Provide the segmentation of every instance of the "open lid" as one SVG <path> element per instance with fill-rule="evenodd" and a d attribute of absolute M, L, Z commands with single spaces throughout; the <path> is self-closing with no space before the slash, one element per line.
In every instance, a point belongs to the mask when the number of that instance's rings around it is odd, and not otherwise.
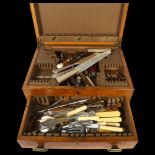
<path fill-rule="evenodd" d="M 112 45 L 116 43 L 121 43 L 128 7 L 128 3 L 30 3 L 31 10 L 35 31 L 37 40 L 49 44 L 81 44 Z"/>

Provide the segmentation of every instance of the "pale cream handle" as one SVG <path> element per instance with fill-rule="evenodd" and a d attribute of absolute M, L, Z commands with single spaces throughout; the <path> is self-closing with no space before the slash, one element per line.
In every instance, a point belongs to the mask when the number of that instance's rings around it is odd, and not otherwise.
<path fill-rule="evenodd" d="M 98 122 L 121 122 L 122 120 L 122 118 L 120 117 L 112 117 L 110 118 L 99 118 Z"/>
<path fill-rule="evenodd" d="M 63 82 L 64 81 L 70 77 L 76 74 L 77 73 L 79 72 L 75 69 L 73 69 L 73 70 L 66 73 L 56 78 L 56 79 L 58 82 L 59 83 Z"/>
<path fill-rule="evenodd" d="M 107 124 L 105 125 L 111 126 L 115 126 L 119 127 L 120 125 L 120 123 L 114 122 L 107 122 Z"/>
<path fill-rule="evenodd" d="M 114 122 L 100 122 L 97 124 L 101 125 L 114 126 L 115 126 L 119 127 L 120 125 L 120 123 Z"/>
<path fill-rule="evenodd" d="M 110 111 L 106 112 L 97 112 L 96 115 L 100 117 L 116 117 L 120 116 L 120 112 L 118 111 Z"/>
<path fill-rule="evenodd" d="M 86 106 L 82 106 L 82 107 L 76 109 L 67 113 L 67 115 L 68 117 L 76 114 L 87 109 L 87 107 Z"/>
<path fill-rule="evenodd" d="M 105 126 L 101 125 L 99 129 L 100 130 L 106 130 L 118 132 L 123 132 L 125 130 L 123 128 L 119 127 Z"/>

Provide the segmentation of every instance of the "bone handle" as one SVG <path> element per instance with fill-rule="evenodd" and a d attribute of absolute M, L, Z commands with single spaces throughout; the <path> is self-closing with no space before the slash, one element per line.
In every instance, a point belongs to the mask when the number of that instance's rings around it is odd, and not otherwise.
<path fill-rule="evenodd" d="M 100 126 L 99 130 L 101 131 L 102 130 L 107 130 L 117 132 L 123 132 L 125 130 L 123 128 L 119 127 L 105 126 Z"/>
<path fill-rule="evenodd" d="M 94 84 L 88 76 L 86 76 L 86 78 L 89 82 L 91 85 L 92 86 L 96 86 Z"/>
<path fill-rule="evenodd" d="M 120 123 L 114 122 L 100 122 L 97 124 L 101 125 L 114 126 L 119 127 L 120 125 Z"/>
<path fill-rule="evenodd" d="M 78 72 L 77 70 L 73 69 L 73 70 L 66 73 L 65 74 L 58 77 L 55 79 L 59 82 L 57 83 L 60 83 L 64 81 L 70 77 L 74 75 Z"/>
<path fill-rule="evenodd" d="M 81 107 L 69 112 L 66 114 L 68 117 L 78 113 L 87 109 L 87 107 L 85 106 L 83 106 Z"/>
<path fill-rule="evenodd" d="M 110 111 L 106 112 L 97 112 L 96 115 L 100 117 L 116 117 L 120 116 L 120 112 L 118 111 Z"/>
<path fill-rule="evenodd" d="M 122 118 L 120 117 L 112 117 L 110 118 L 99 118 L 98 122 L 121 122 L 122 120 Z"/>

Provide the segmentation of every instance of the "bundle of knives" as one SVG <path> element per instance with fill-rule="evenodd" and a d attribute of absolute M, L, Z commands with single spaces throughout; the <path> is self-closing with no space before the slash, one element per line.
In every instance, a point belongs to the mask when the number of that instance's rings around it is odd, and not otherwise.
<path fill-rule="evenodd" d="M 120 133 L 125 131 L 124 127 L 122 127 L 122 122 L 123 120 L 121 115 L 122 107 L 122 102 L 120 98 L 109 98 L 105 100 L 101 98 L 102 99 L 95 100 L 97 99 L 92 100 L 94 99 L 83 98 L 74 100 L 66 101 L 65 97 L 61 97 L 58 99 L 49 106 L 48 107 L 44 107 L 40 106 L 40 110 L 38 107 L 38 110 L 33 110 L 32 115 L 32 120 L 33 124 L 37 124 L 37 129 L 36 126 L 32 129 L 32 133 L 38 133 L 36 132 L 47 133 L 53 133 L 51 132 L 60 133 L 69 133 L 67 134 L 76 133 L 84 133 L 82 134 L 89 133 L 93 133 L 112 132 L 116 132 Z M 38 104 L 34 104 L 35 106 L 39 106 Z"/>
<path fill-rule="evenodd" d="M 110 54 L 111 54 L 111 50 L 110 48 L 108 49 L 89 49 L 85 52 L 78 54 L 80 55 L 70 57 L 64 60 L 63 59 L 62 53 L 61 51 L 59 55 L 60 59 L 59 65 L 58 63 L 57 65 L 57 69 L 53 70 L 53 72 L 52 77 L 56 79 L 58 83 L 61 83 L 73 76 L 76 75 L 76 83 L 79 85 L 82 79 L 84 83 L 85 81 L 87 86 L 87 84 L 93 85 L 91 80 L 90 79 L 87 75 L 85 77 L 84 74 L 81 72 L 86 71 L 85 73 L 91 72 L 91 76 L 94 77 L 96 73 L 96 69 L 95 66 L 92 66 L 101 60 L 106 57 Z"/>

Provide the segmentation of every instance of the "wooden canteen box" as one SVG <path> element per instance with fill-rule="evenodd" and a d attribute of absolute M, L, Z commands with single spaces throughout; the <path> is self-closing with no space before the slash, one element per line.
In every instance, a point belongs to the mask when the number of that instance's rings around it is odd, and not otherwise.
<path fill-rule="evenodd" d="M 129 3 L 65 3 L 30 3 L 30 7 L 37 41 L 37 46 L 25 80 L 22 88 L 26 98 L 27 102 L 17 140 L 22 148 L 33 148 L 34 151 L 46 151 L 49 149 L 106 149 L 112 152 L 118 152 L 124 149 L 130 149 L 134 148 L 138 141 L 137 135 L 130 107 L 130 102 L 134 89 L 121 46 L 123 34 Z M 104 100 L 106 104 L 111 101 L 121 101 L 121 115 L 123 119 L 122 124 L 125 128 L 125 132 L 118 133 L 116 132 L 91 133 L 83 134 L 72 134 L 56 132 L 46 133 L 39 132 L 35 133 L 30 130 L 33 126 L 32 119 L 34 105 L 50 106 L 50 103 L 60 99 L 63 95 L 65 99 L 65 103 L 74 100 L 86 98 L 92 101 Z M 81 73 L 76 74 L 75 78 L 72 76 L 61 82 L 52 76 L 53 72 L 61 62 L 66 63 L 64 59 L 68 59 L 77 58 L 83 51 L 87 56 L 88 52 L 95 49 L 96 53 L 104 49 L 110 50 L 112 53 L 89 67 Z M 84 80 L 82 76 L 87 76 L 91 81 L 90 83 Z M 77 82 L 78 76 L 82 77 L 83 82 L 79 83 Z M 65 73 L 60 76 L 67 75 Z"/>

